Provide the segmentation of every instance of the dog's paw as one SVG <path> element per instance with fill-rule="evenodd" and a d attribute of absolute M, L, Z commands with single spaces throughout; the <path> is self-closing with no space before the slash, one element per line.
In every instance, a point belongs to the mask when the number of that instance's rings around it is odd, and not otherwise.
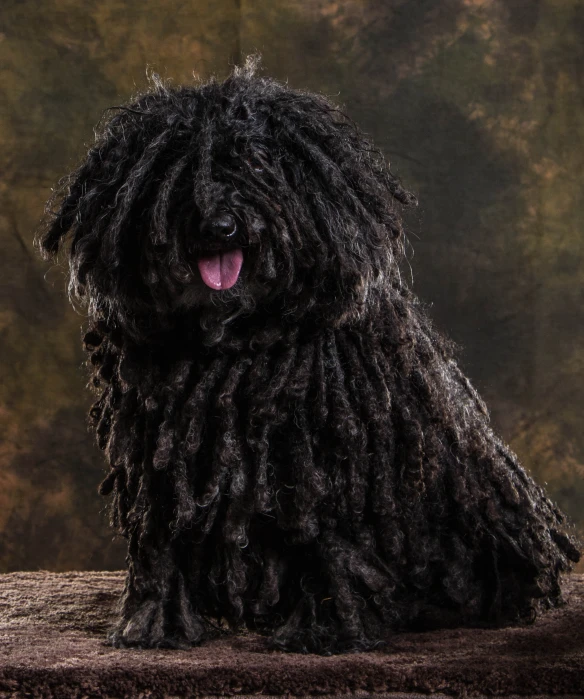
<path fill-rule="evenodd" d="M 107 644 L 117 648 L 162 648 L 186 650 L 201 642 L 204 636 L 204 628 L 202 622 L 192 614 L 173 614 L 171 619 L 163 604 L 154 600 L 145 600 L 128 620 L 123 618 L 107 635 Z"/>

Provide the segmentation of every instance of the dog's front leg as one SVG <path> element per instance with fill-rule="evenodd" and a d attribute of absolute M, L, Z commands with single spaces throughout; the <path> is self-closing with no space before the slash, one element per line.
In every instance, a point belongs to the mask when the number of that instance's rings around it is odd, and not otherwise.
<path fill-rule="evenodd" d="M 130 534 L 127 558 L 128 573 L 120 603 L 119 616 L 114 627 L 108 633 L 109 644 L 119 648 L 129 647 L 186 649 L 202 640 L 205 632 L 203 621 L 193 609 L 183 573 L 177 565 L 173 542 L 168 531 L 160 530 L 154 535 L 141 537 L 138 529 Z"/>

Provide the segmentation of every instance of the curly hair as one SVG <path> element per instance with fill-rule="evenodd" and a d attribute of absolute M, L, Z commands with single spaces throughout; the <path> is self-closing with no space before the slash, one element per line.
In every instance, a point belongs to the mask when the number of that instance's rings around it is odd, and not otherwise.
<path fill-rule="evenodd" d="M 399 273 L 404 254 L 403 210 L 417 202 L 390 170 L 381 154 L 345 113 L 327 99 L 257 75 L 257 58 L 251 57 L 225 79 L 175 88 L 153 76 L 153 90 L 113 110 L 79 168 L 60 183 L 37 241 L 45 259 L 55 258 L 68 242 L 69 296 L 89 309 L 84 338 L 96 399 L 89 418 L 111 468 L 99 491 L 112 496 L 110 523 L 128 542 L 128 574 L 118 622 L 109 637 L 114 645 L 186 647 L 215 632 L 245 628 L 268 634 L 271 648 L 325 654 L 377 648 L 392 631 L 463 625 L 485 626 L 532 622 L 540 610 L 563 603 L 559 577 L 579 560 L 581 548 L 571 523 L 523 469 L 514 453 L 492 431 L 486 406 L 456 363 L 457 346 L 433 327 L 427 311 Z M 233 288 L 208 291 L 192 267 L 203 248 L 200 225 L 218 211 L 231 211 L 243 233 L 244 270 Z"/>

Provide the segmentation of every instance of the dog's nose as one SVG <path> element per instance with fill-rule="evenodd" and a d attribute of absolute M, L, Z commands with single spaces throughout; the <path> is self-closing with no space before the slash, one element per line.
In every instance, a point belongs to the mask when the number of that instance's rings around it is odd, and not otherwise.
<path fill-rule="evenodd" d="M 225 212 L 206 220 L 201 225 L 200 230 L 203 237 L 208 240 L 220 241 L 231 237 L 237 232 L 237 226 L 235 218 L 230 214 Z"/>

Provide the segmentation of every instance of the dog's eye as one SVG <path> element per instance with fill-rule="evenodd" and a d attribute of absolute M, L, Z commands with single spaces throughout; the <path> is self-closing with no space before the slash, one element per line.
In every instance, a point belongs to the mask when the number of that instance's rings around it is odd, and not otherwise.
<path fill-rule="evenodd" d="M 264 164 L 258 155 L 256 154 L 247 159 L 247 163 L 255 172 L 260 173 L 264 171 Z"/>

